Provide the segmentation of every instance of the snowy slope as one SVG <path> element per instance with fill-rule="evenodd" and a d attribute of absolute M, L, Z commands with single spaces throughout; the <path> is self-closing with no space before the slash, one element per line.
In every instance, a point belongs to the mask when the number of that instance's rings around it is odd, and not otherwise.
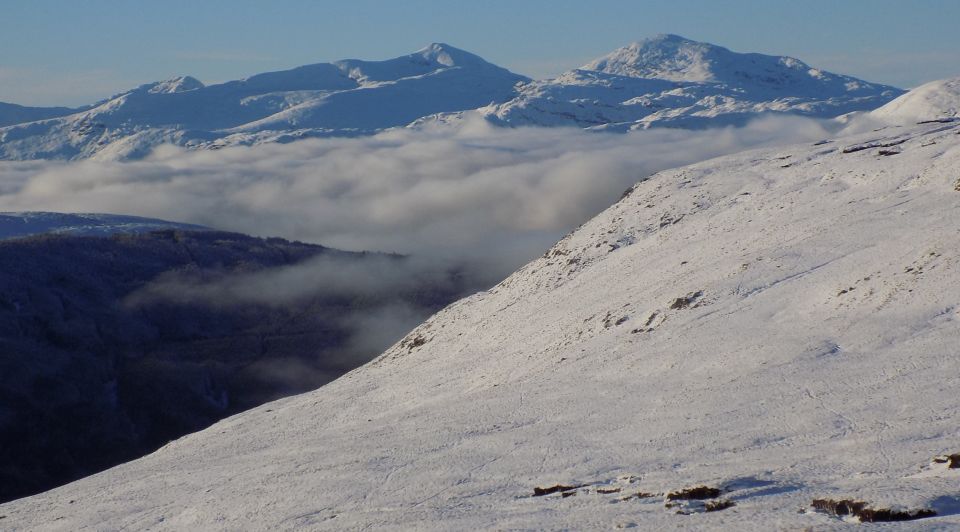
<path fill-rule="evenodd" d="M 936 81 L 925 84 L 910 91 L 871 113 L 872 116 L 881 120 L 901 124 L 912 124 L 919 121 L 954 120 L 960 120 L 960 77 Z"/>
<path fill-rule="evenodd" d="M 960 451 L 960 358 L 957 354 L 960 301 L 960 190 L 960 123 L 900 127 L 808 145 L 742 153 L 654 175 L 631 189 L 624 198 L 491 290 L 471 296 L 438 313 L 373 362 L 314 392 L 265 405 L 168 444 L 155 454 L 53 491 L 0 506 L 5 529 L 271 530 L 310 529 L 594 529 L 634 526 L 660 530 L 697 528 L 755 530 L 843 527 L 840 519 L 811 511 L 813 498 L 852 498 L 879 508 L 937 511 L 939 516 L 907 525 L 960 528 L 960 473 L 931 458 Z M 696 501 L 669 508 L 664 493 L 700 485 L 721 490 L 734 507 L 706 514 Z M 558 484 L 582 488 L 536 498 L 533 490 Z"/>
<path fill-rule="evenodd" d="M 121 233 L 139 233 L 167 229 L 190 230 L 200 230 L 209 229 L 202 226 L 126 215 L 91 213 L 19 212 L 0 212 L 0 240 L 47 233 L 93 236 Z"/>
<path fill-rule="evenodd" d="M 518 126 L 555 126 L 562 125 L 613 130 L 623 130 L 660 126 L 695 128 L 741 124 L 761 113 L 784 113 L 815 117 L 830 118 L 854 111 L 871 110 L 902 94 L 902 90 L 812 68 L 798 59 L 751 53 L 737 53 L 716 45 L 694 41 L 675 35 L 661 35 L 627 46 L 553 79 L 527 83 L 514 100 L 480 109 L 477 113 L 496 123 Z M 458 115 L 444 115 L 430 120 L 443 122 L 456 121 Z"/>
<path fill-rule="evenodd" d="M 63 116 L 75 113 L 80 110 L 63 107 L 29 107 L 8 103 L 0 102 L 0 127 L 16 124 L 41 120 Z"/>
<path fill-rule="evenodd" d="M 515 84 L 528 79 L 491 64 L 474 55 L 444 44 L 433 44 L 417 52 L 391 60 L 377 62 L 353 60 L 308 65 L 281 72 L 264 73 L 241 80 L 207 86 L 188 76 L 144 85 L 111 98 L 90 109 L 64 117 L 37 121 L 0 128 L 0 159 L 85 158 L 97 155 L 113 158 L 137 158 L 162 142 L 195 147 L 220 147 L 231 144 L 247 144 L 311 136 L 370 134 L 385 128 L 401 126 L 428 114 L 469 109 L 513 98 Z"/>

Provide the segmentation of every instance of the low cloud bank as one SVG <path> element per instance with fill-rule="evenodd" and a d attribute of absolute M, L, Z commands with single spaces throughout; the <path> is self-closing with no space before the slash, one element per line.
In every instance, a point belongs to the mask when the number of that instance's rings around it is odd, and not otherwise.
<path fill-rule="evenodd" d="M 223 310 L 261 306 L 296 313 L 314 312 L 324 317 L 326 327 L 347 335 L 347 340 L 337 346 L 335 359 L 323 360 L 321 374 L 315 368 L 308 372 L 298 360 L 263 363 L 265 377 L 277 379 L 286 373 L 279 369 L 293 363 L 297 370 L 289 372 L 290 379 L 280 379 L 275 382 L 301 381 L 324 382 L 330 379 L 329 368 L 349 369 L 370 359 L 398 340 L 440 307 L 467 292 L 478 289 L 480 282 L 443 260 L 426 261 L 420 258 L 368 253 L 356 254 L 328 252 L 295 264 L 238 273 L 215 269 L 209 270 L 188 269 L 168 271 L 125 297 L 122 304 L 129 309 L 149 308 L 155 304 L 191 306 L 199 305 Z"/>
<path fill-rule="evenodd" d="M 592 133 L 574 129 L 498 129 L 481 122 L 470 122 L 455 130 L 444 127 L 389 131 L 369 138 L 307 140 L 291 143 L 195 152 L 163 146 L 145 160 L 130 162 L 0 162 L 0 211 L 47 210 L 51 211 L 121 213 L 193 223 L 260 236 L 278 236 L 348 250 L 370 250 L 408 254 L 414 259 L 402 262 L 376 255 L 347 263 L 326 256 L 287 268 L 237 275 L 163 276 L 130 297 L 131 304 L 159 299 L 216 305 L 244 303 L 283 305 L 320 294 L 385 294 L 449 281 L 451 269 L 460 269 L 463 292 L 486 288 L 545 250 L 566 233 L 614 202 L 626 188 L 657 171 L 755 147 L 819 140 L 831 136 L 826 122 L 794 117 L 766 117 L 743 127 L 695 131 L 658 129 L 622 134 Z M 345 318 L 356 333 L 352 341 L 364 352 L 378 352 L 425 317 L 423 310 L 386 297 L 381 309 Z"/>
<path fill-rule="evenodd" d="M 162 275 L 127 297 L 124 304 L 134 307 L 159 301 L 181 304 L 204 304 L 212 306 L 229 306 L 251 304 L 284 307 L 320 297 L 331 298 L 376 300 L 389 299 L 398 294 L 418 293 L 427 290 L 450 292 L 457 290 L 455 273 L 443 267 L 444 262 L 428 262 L 418 257 L 403 257 L 378 254 L 323 254 L 296 264 L 243 273 L 225 273 L 218 271 L 173 271 Z"/>
<path fill-rule="evenodd" d="M 373 250 L 468 261 L 492 269 L 491 278 L 502 276 L 543 251 L 564 234 L 614 202 L 623 190 L 654 172 L 753 147 L 814 140 L 829 136 L 822 122 L 794 117 L 767 117 L 743 127 L 698 131 L 658 129 L 624 134 L 589 133 L 573 129 L 498 129 L 477 121 L 453 131 L 448 128 L 391 131 L 369 138 L 308 140 L 291 143 L 195 152 L 164 146 L 147 159 L 134 162 L 0 163 L 0 210 L 38 210 L 122 213 L 194 223 L 261 236 L 278 236 L 350 250 Z"/>

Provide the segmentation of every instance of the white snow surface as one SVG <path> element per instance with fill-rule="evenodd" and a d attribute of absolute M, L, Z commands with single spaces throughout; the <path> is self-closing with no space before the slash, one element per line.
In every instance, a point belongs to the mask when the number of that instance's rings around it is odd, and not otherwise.
<path fill-rule="evenodd" d="M 159 144 L 170 143 L 193 148 L 219 148 L 224 146 L 289 141 L 304 137 L 368 135 L 387 128 L 404 126 L 421 117 L 437 113 L 471 109 L 514 97 L 516 83 L 529 80 L 446 44 L 434 43 L 415 53 L 385 61 L 348 60 L 302 66 L 290 70 L 260 74 L 245 79 L 207 86 L 189 76 L 147 84 L 110 98 L 92 107 L 66 116 L 0 127 L 0 159 L 82 159 L 86 158 L 129 159 L 142 158 Z M 0 107 L 0 126 L 5 113 Z"/>
<path fill-rule="evenodd" d="M 871 113 L 873 117 L 890 122 L 902 124 L 911 124 L 922 121 L 945 121 L 960 120 L 960 77 L 935 81 L 925 84 L 910 91 Z"/>
<path fill-rule="evenodd" d="M 633 187 L 628 195 L 491 290 L 463 299 L 435 315 L 373 362 L 316 391 L 265 405 L 173 442 L 154 454 L 46 493 L 0 506 L 0 526 L 8 530 L 333 530 L 604 529 L 635 526 L 645 529 L 820 530 L 848 528 L 851 523 L 809 510 L 814 497 L 851 497 L 878 507 L 936 510 L 938 517 L 884 527 L 954 530 L 960 527 L 958 474 L 928 465 L 935 455 L 960 452 L 960 314 L 960 184 L 960 124 L 926 124 L 789 147 L 747 152 L 656 174 Z M 698 485 L 721 488 L 736 506 L 722 511 L 679 515 L 663 501 L 668 491 Z M 535 486 L 584 485 L 571 497 L 532 497 Z M 623 500 L 641 490 L 655 496 Z"/>
<path fill-rule="evenodd" d="M 850 112 L 872 110 L 903 94 L 902 90 L 816 69 L 795 58 L 749 53 L 737 53 L 716 45 L 694 41 L 675 35 L 664 34 L 629 45 L 553 79 L 531 82 L 522 86 L 517 97 L 507 102 L 482 108 L 474 112 L 497 124 L 517 126 L 568 126 L 616 131 L 663 126 L 695 129 L 742 124 L 762 113 L 783 113 L 822 118 L 833 118 Z M 455 123 L 463 113 L 430 117 L 425 122 Z"/>
<path fill-rule="evenodd" d="M 96 213 L 19 212 L 0 212 L 0 240 L 43 234 L 64 234 L 78 236 L 103 236 L 118 233 L 139 233 L 166 229 L 189 230 L 203 230 L 208 228 L 202 226 L 127 215 Z"/>

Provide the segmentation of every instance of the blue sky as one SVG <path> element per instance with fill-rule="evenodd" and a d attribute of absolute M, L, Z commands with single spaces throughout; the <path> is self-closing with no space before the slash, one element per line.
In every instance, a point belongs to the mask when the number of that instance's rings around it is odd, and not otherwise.
<path fill-rule="evenodd" d="M 408 53 L 439 40 L 481 55 L 488 60 L 532 77 L 546 77 L 576 66 L 629 42 L 659 33 L 674 33 L 737 50 L 793 56 L 825 69 L 904 87 L 960 74 L 960 32 L 955 31 L 960 11 L 959 0 L 754 0 L 578 0 L 444 0 L 373 1 L 241 0 L 4 0 L 0 20 L 0 101 L 34 105 L 80 105 L 149 81 L 189 74 L 209 83 L 305 64 L 347 58 L 384 59 Z"/>

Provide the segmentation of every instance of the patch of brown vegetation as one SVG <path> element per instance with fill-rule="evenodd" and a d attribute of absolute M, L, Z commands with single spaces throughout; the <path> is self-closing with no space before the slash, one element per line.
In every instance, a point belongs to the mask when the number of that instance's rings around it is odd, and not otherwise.
<path fill-rule="evenodd" d="M 699 298 L 703 295 L 703 291 L 698 291 L 689 294 L 683 297 L 676 298 L 670 306 L 670 309 L 675 310 L 684 309 L 688 307 L 692 304 Z"/>
<path fill-rule="evenodd" d="M 726 499 L 719 500 L 711 501 L 706 502 L 705 507 L 705 512 L 712 512 L 719 511 L 730 508 L 736 505 L 736 503 L 730 500 Z"/>
<path fill-rule="evenodd" d="M 837 500 L 831 499 L 814 499 L 810 505 L 816 510 L 831 515 L 840 517 L 851 516 L 858 518 L 862 522 L 891 522 L 908 521 L 936 516 L 936 511 L 929 509 L 922 509 L 902 511 L 885 508 L 870 508 L 866 502 L 846 499 Z"/>
<path fill-rule="evenodd" d="M 938 456 L 933 458 L 933 462 L 936 463 L 947 464 L 947 468 L 954 469 L 960 468 L 960 453 L 955 454 Z"/>
<path fill-rule="evenodd" d="M 542 488 L 540 487 L 535 487 L 533 496 L 543 496 L 558 492 L 565 494 L 564 492 L 569 492 L 583 486 L 575 485 L 566 485 L 558 484 L 556 485 Z"/>
<path fill-rule="evenodd" d="M 666 497 L 668 501 L 679 500 L 700 500 L 716 498 L 722 493 L 720 489 L 706 486 L 698 486 L 696 487 L 686 488 L 668 493 Z"/>
<path fill-rule="evenodd" d="M 401 344 L 401 347 L 406 347 L 410 351 L 418 347 L 422 346 L 426 344 L 428 340 L 421 335 L 404 340 Z"/>
<path fill-rule="evenodd" d="M 641 491 L 637 492 L 620 498 L 621 501 L 627 501 L 635 498 L 639 499 L 650 498 L 656 496 L 655 494 Z"/>

